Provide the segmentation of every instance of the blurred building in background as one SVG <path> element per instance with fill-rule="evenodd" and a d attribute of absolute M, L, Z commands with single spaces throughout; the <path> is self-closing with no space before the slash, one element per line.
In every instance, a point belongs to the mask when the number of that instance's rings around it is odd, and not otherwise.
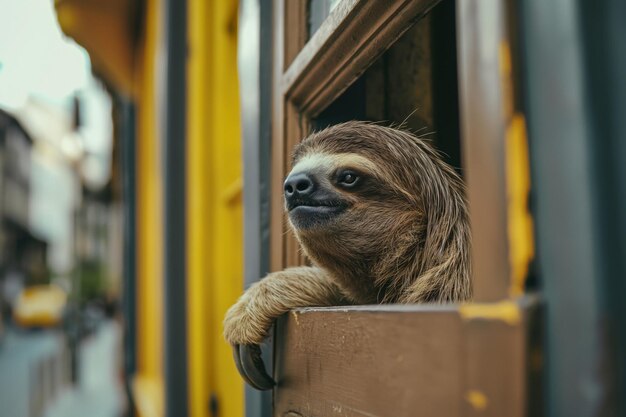
<path fill-rule="evenodd" d="M 11 307 L 23 287 L 28 284 L 45 283 L 48 278 L 46 259 L 47 243 L 37 238 L 32 234 L 28 215 L 31 198 L 31 157 L 33 141 L 30 136 L 16 119 L 7 112 L 0 111 L 1 162 L 0 193 L 2 197 L 1 214 L 2 219 L 1 236 L 1 247 L 2 259 L 0 265 L 2 273 L 0 277 L 0 285 L 3 290 L 1 302 L 5 316 L 11 314 Z"/>
<path fill-rule="evenodd" d="M 111 319 L 117 315 L 121 293 L 122 247 L 120 178 L 114 174 L 112 101 L 103 84 L 92 75 L 88 56 L 82 48 L 61 33 L 52 1 L 29 0 L 22 2 L 0 1 L 0 140 L 0 303 L 2 314 L 2 342 L 0 346 L 0 399 L 3 416 L 85 415 L 86 407 L 100 406 L 103 415 L 118 415 L 124 411 L 125 398 L 119 370 L 122 364 L 120 324 Z M 103 376 L 97 387 L 89 381 L 99 374 Z"/>

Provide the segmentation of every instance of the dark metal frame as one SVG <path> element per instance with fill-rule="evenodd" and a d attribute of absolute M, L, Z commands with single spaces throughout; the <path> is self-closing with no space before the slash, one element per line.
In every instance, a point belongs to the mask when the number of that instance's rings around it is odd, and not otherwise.
<path fill-rule="evenodd" d="M 165 352 L 165 417 L 184 417 L 188 415 L 188 370 L 186 288 L 187 271 L 186 264 L 186 110 L 187 15 L 187 2 L 183 0 L 168 0 L 164 3 L 164 52 L 166 60 L 161 90 L 163 100 L 160 104 L 161 117 L 163 121 L 161 143 L 164 178 L 164 260 Z"/>
<path fill-rule="evenodd" d="M 128 410 L 133 410 L 130 382 L 137 369 L 137 316 L 136 311 L 137 289 L 137 224 L 136 220 L 137 212 L 137 204 L 136 193 L 137 189 L 136 162 L 136 126 L 135 105 L 120 97 L 117 101 L 118 111 L 121 119 L 119 125 L 121 129 L 118 143 L 121 149 L 122 198 L 123 202 L 123 254 L 123 283 L 122 308 L 124 315 L 124 366 L 127 400 L 132 403 Z"/>
<path fill-rule="evenodd" d="M 625 113 L 626 105 L 626 24 L 626 2 L 619 0 L 610 0 L 595 4 L 588 2 L 580 2 L 581 8 L 583 39 L 587 72 L 587 95 L 592 107 L 590 116 L 593 128 L 593 168 L 596 176 L 594 201 L 598 212 L 594 219 L 597 232 L 599 248 L 597 252 L 601 256 L 602 280 L 604 287 L 603 298 L 606 304 L 605 313 L 608 317 L 607 329 L 611 364 L 609 376 L 613 385 L 609 393 L 612 404 L 608 409 L 616 415 L 626 415 L 626 304 L 623 299 L 626 289 L 626 196 L 626 125 Z"/>
<path fill-rule="evenodd" d="M 244 155 L 244 254 L 244 281 L 246 287 L 257 281 L 269 272 L 270 245 L 269 238 L 270 211 L 269 202 L 270 198 L 271 120 L 272 56 L 272 2 L 263 2 L 259 0 L 242 0 L 240 4 L 240 33 L 245 32 L 247 36 L 239 36 L 239 44 L 247 43 L 253 46 L 239 49 L 241 94 L 245 94 L 245 99 L 240 100 L 241 106 Z M 271 417 L 272 398 L 271 392 L 262 392 L 245 385 L 246 417 Z M 264 359 L 266 364 L 271 364 L 271 355 L 272 349 L 270 345 L 265 351 Z M 249 28 L 257 28 L 258 32 L 251 36 Z M 245 50 L 249 55 L 244 56 Z"/>
<path fill-rule="evenodd" d="M 528 113 L 537 237 L 537 266 L 541 272 L 543 290 L 548 308 L 546 312 L 546 411 L 549 416 L 623 415 L 625 411 L 624 363 L 625 309 L 623 299 L 626 271 L 626 172 L 623 161 L 626 150 L 626 123 L 623 113 L 626 106 L 626 48 L 623 41 L 626 36 L 626 4 L 622 1 L 607 1 L 593 4 L 582 1 L 556 2 L 529 0 L 521 3 L 525 67 L 526 105 Z"/>

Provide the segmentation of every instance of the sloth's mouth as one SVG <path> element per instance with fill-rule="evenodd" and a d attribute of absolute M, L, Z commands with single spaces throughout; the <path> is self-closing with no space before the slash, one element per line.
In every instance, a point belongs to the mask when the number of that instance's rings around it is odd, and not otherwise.
<path fill-rule="evenodd" d="M 347 208 L 347 204 L 343 202 L 335 200 L 319 200 L 307 199 L 305 200 L 294 200 L 289 202 L 287 206 L 289 217 L 293 226 L 299 229 L 304 229 L 319 226 L 332 219 Z"/>
<path fill-rule="evenodd" d="M 287 209 L 290 212 L 296 209 L 312 209 L 320 211 L 328 210 L 343 209 L 347 206 L 345 204 L 339 201 L 333 200 L 325 200 L 303 199 L 298 199 L 290 201 L 287 205 Z"/>

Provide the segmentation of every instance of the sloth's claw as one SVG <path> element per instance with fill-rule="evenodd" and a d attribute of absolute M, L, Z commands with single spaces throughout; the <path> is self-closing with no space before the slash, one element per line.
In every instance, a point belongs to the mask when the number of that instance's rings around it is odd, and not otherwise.
<path fill-rule="evenodd" d="M 236 366 L 240 374 L 245 381 L 254 388 L 260 390 L 267 390 L 272 389 L 276 382 L 267 374 L 261 355 L 261 350 L 259 345 L 234 345 L 233 348 L 234 358 Z"/>

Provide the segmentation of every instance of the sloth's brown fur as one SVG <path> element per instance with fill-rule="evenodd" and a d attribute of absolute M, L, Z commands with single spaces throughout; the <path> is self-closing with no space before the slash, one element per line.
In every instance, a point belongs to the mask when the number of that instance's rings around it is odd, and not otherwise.
<path fill-rule="evenodd" d="M 331 127 L 311 135 L 295 148 L 293 165 L 312 155 L 322 155 L 328 160 L 367 161 L 358 167 L 368 179 L 365 187 L 353 192 L 333 188 L 332 192 L 348 203 L 350 207 L 334 221 L 319 227 L 293 229 L 303 249 L 316 266 L 289 269 L 271 274 L 249 289 L 227 314 L 225 322 L 225 336 L 230 343 L 260 343 L 273 319 L 293 307 L 340 304 L 447 302 L 463 301 L 471 298 L 469 224 L 462 180 L 451 167 L 446 164 L 430 144 L 405 131 L 363 122 L 348 122 Z"/>
<path fill-rule="evenodd" d="M 294 230 L 304 250 L 316 264 L 330 271 L 358 303 L 401 303 L 457 301 L 467 299 L 471 296 L 468 218 L 462 181 L 453 169 L 443 161 L 430 144 L 404 131 L 361 122 L 350 122 L 334 126 L 310 136 L 297 147 L 294 156 L 294 166 L 300 157 L 311 153 L 336 154 L 357 154 L 374 163 L 379 183 L 387 186 L 376 189 L 373 195 L 352 195 L 356 205 L 365 206 L 357 210 L 351 210 L 338 229 L 310 235 L 305 231 Z"/>

